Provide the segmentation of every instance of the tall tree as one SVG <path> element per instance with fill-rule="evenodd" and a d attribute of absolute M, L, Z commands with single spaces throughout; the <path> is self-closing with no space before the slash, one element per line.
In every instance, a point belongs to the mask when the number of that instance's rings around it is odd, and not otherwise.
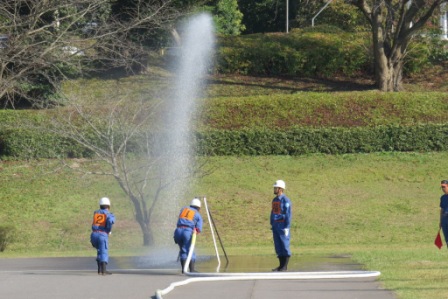
<path fill-rule="evenodd" d="M 443 3 L 447 3 L 447 0 L 345 0 L 350 4 L 356 6 L 364 15 L 370 24 L 373 44 L 373 50 L 375 70 L 375 80 L 378 87 L 381 91 L 398 91 L 402 89 L 402 80 L 404 60 L 409 45 L 413 37 L 421 31 L 439 6 Z"/>
<path fill-rule="evenodd" d="M 228 35 L 238 35 L 245 30 L 245 26 L 242 23 L 243 15 L 239 9 L 238 5 L 237 0 L 219 0 L 213 2 L 209 4 L 210 9 L 209 9 L 213 16 L 215 22 L 216 30 L 219 34 Z"/>

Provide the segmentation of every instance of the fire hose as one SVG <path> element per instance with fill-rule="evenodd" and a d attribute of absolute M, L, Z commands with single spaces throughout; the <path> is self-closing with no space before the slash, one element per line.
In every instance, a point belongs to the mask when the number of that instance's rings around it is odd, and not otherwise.
<path fill-rule="evenodd" d="M 157 299 L 163 299 L 162 296 L 167 294 L 173 290 L 174 288 L 196 282 L 225 281 L 259 280 L 283 280 L 287 279 L 292 280 L 328 279 L 377 277 L 382 273 L 376 271 L 339 271 L 317 272 L 293 272 L 255 273 L 208 273 L 188 272 L 188 266 L 191 260 L 195 245 L 196 239 L 196 233 L 194 230 L 188 255 L 183 270 L 185 275 L 192 277 L 185 280 L 171 283 L 170 286 L 162 290 L 157 290 L 155 295 Z M 213 235 L 213 239 L 216 249 L 216 241 Z M 206 204 L 207 215 L 210 215 Z M 219 260 L 219 254 L 216 252 Z"/>

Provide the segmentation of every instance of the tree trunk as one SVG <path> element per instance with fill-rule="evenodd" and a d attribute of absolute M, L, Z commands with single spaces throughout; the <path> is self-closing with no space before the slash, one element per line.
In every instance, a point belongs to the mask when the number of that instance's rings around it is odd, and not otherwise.
<path fill-rule="evenodd" d="M 140 226 L 143 237 L 143 246 L 150 246 L 154 245 L 154 239 L 152 231 L 148 223 L 141 218 L 143 217 L 138 217 L 138 215 L 136 215 L 136 219 Z"/>
<path fill-rule="evenodd" d="M 143 198 L 139 198 L 133 193 L 125 182 L 117 173 L 114 176 L 117 181 L 122 189 L 128 196 L 132 203 L 133 203 L 134 207 L 135 218 L 141 229 L 143 237 L 143 246 L 150 246 L 154 244 L 153 234 L 150 227 L 150 220 L 151 214 L 147 210 L 145 202 Z M 116 160 L 114 165 L 117 165 Z M 118 167 L 113 168 L 118 170 Z"/>
<path fill-rule="evenodd" d="M 376 65 L 376 71 L 375 69 L 376 77 L 376 82 L 379 90 L 382 91 L 386 92 L 394 90 L 393 89 L 393 81 L 394 83 L 393 75 L 394 73 L 393 68 L 393 64 L 391 64 L 389 60 L 384 53 L 381 55 L 379 55 Z"/>
<path fill-rule="evenodd" d="M 401 85 L 403 65 L 403 54 L 401 50 L 406 48 L 407 44 L 400 40 L 395 42 L 400 44 L 393 47 L 390 41 L 387 40 L 386 35 L 382 26 L 380 26 L 381 22 L 380 16 L 374 19 L 377 23 L 377 26 L 372 26 L 373 47 L 375 74 L 375 81 L 379 90 L 384 92 L 397 91 L 401 90 Z"/>
<path fill-rule="evenodd" d="M 148 247 L 154 244 L 154 240 L 153 235 L 149 228 L 145 231 L 143 233 L 143 245 Z"/>
<path fill-rule="evenodd" d="M 403 55 L 399 49 L 393 51 L 387 55 L 381 48 L 385 47 L 379 47 L 375 51 L 377 52 L 376 59 L 375 67 L 376 81 L 379 90 L 386 92 L 395 91 L 402 91 L 403 62 Z"/>
<path fill-rule="evenodd" d="M 154 239 L 152 231 L 150 226 L 150 222 L 147 211 L 143 211 L 144 215 L 140 214 L 141 215 L 136 214 L 136 219 L 140 226 L 142 232 L 143 238 L 143 246 L 150 246 L 154 245 Z"/>

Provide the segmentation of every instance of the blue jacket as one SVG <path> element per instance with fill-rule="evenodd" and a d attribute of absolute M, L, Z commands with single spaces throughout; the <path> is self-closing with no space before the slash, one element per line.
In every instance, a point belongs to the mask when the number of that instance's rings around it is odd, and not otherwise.
<path fill-rule="evenodd" d="M 203 221 L 202 217 L 199 212 L 195 207 L 190 206 L 188 207 L 184 207 L 181 209 L 177 223 L 177 227 L 188 227 L 192 229 L 197 228 L 201 233 L 202 229 Z"/>
<path fill-rule="evenodd" d="M 445 194 L 441 196 L 440 201 L 440 207 L 443 211 L 444 212 L 444 216 L 448 216 L 448 195 L 446 194 Z"/>
<path fill-rule="evenodd" d="M 114 214 L 113 214 L 107 210 L 103 209 L 99 209 L 99 210 L 94 211 L 92 226 L 92 230 L 93 232 L 98 231 L 104 232 L 108 234 L 111 232 L 113 224 L 115 223 L 115 218 Z"/>
<path fill-rule="evenodd" d="M 291 220 L 291 200 L 283 194 L 276 197 L 272 200 L 272 208 L 270 218 L 270 223 L 273 228 L 278 228 L 282 229 L 286 228 L 290 228 Z"/>

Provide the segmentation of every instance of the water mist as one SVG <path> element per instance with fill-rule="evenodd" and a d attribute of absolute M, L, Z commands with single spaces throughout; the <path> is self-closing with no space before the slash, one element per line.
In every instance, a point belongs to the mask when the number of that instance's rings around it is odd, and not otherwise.
<path fill-rule="evenodd" d="M 173 61 L 175 75 L 171 87 L 171 91 L 163 102 L 163 112 L 160 116 L 159 124 L 163 133 L 157 145 L 159 155 L 163 157 L 163 163 L 159 169 L 164 181 L 170 183 L 168 188 L 164 190 L 164 197 L 157 203 L 155 219 L 157 227 L 156 246 L 166 253 L 167 248 L 176 250 L 172 237 L 180 208 L 184 205 L 188 205 L 194 195 L 188 190 L 191 183 L 191 175 L 195 165 L 195 148 L 193 132 L 194 130 L 192 121 L 198 110 L 198 99 L 202 96 L 204 78 L 211 65 L 212 56 L 215 42 L 214 38 L 212 17 L 207 14 L 198 14 L 185 21 L 180 31 L 182 44 Z"/>

